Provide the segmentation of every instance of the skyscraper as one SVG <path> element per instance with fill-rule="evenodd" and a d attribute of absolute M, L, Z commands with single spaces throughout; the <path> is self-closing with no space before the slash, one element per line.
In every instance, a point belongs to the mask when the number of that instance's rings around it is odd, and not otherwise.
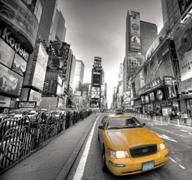
<path fill-rule="evenodd" d="M 161 0 L 162 7 L 163 21 L 164 26 L 168 29 L 167 30 L 171 29 L 177 22 L 179 19 L 181 15 L 180 6 L 182 9 L 181 5 L 182 7 L 182 1 L 183 1 L 183 4 L 185 0 L 166 0 Z"/>
<path fill-rule="evenodd" d="M 74 91 L 77 91 L 82 83 L 83 83 L 84 73 L 84 64 L 82 60 L 76 60 L 75 71 L 74 76 L 74 80 L 73 87 Z"/>
<path fill-rule="evenodd" d="M 126 33 L 125 56 L 123 64 L 123 86 L 124 92 L 130 89 L 129 84 L 129 80 L 132 75 L 136 73 L 136 72 L 142 65 L 144 61 L 144 57 L 148 49 L 154 40 L 157 36 L 157 27 L 155 24 L 143 21 L 140 20 L 140 13 L 138 12 L 133 11 L 129 11 L 127 12 L 126 23 Z"/>

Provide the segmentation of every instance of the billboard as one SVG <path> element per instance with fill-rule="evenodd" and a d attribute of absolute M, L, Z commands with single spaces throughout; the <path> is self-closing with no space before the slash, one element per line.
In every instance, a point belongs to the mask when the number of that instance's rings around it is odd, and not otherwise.
<path fill-rule="evenodd" d="M 141 49 L 141 45 L 140 30 L 140 13 L 138 12 L 131 11 L 130 14 L 130 50 L 133 51 L 140 51 Z"/>
<path fill-rule="evenodd" d="M 34 58 L 35 68 L 33 76 L 32 85 L 32 86 L 38 88 L 39 90 L 43 90 L 44 81 L 46 72 L 47 65 L 48 59 L 48 55 L 45 49 L 42 44 L 41 42 L 39 45 L 38 52 L 36 58 L 35 60 Z"/>
<path fill-rule="evenodd" d="M 178 0 L 178 2 L 181 14 L 181 16 L 190 5 L 192 2 L 192 0 Z"/>
<path fill-rule="evenodd" d="M 15 54 L 15 56 L 12 67 L 12 70 L 16 72 L 22 76 L 24 76 L 24 74 L 26 70 L 27 62 L 17 54 Z"/>
<path fill-rule="evenodd" d="M 23 78 L 16 73 L 10 70 L 4 66 L 0 64 L 0 93 L 2 93 L 15 96 L 19 96 L 20 94 L 23 81 Z"/>
<path fill-rule="evenodd" d="M 10 68 L 11 68 L 12 63 L 13 61 L 14 55 L 15 53 L 13 49 L 1 39 L 0 40 L 0 62 L 6 66 Z"/>
<path fill-rule="evenodd" d="M 96 72 L 93 72 L 92 77 L 92 86 L 96 87 L 100 87 L 101 85 L 101 73 L 96 74 Z"/>
<path fill-rule="evenodd" d="M 12 28 L 18 30 L 14 32 L 18 34 L 18 36 L 23 36 L 19 38 L 24 43 L 21 43 L 26 45 L 24 46 L 28 49 L 29 53 L 31 53 L 35 44 L 37 32 L 38 30 L 38 23 L 37 19 L 34 14 L 30 11 L 29 10 L 25 4 L 20 0 L 13 0 L 9 1 L 5 0 L 0 0 L 0 19 L 4 22 L 8 24 L 9 24 Z"/>
<path fill-rule="evenodd" d="M 179 64 L 181 76 L 181 81 L 184 81 L 189 79 L 192 78 L 192 44 L 192 27 L 189 27 L 192 25 L 190 25 L 184 29 L 183 30 L 177 37 L 177 39 L 175 44 L 177 51 L 178 58 L 179 60 Z"/>
<path fill-rule="evenodd" d="M 37 106 L 39 106 L 41 102 L 41 93 L 38 92 L 31 89 L 30 92 L 29 101 L 35 101 Z"/>

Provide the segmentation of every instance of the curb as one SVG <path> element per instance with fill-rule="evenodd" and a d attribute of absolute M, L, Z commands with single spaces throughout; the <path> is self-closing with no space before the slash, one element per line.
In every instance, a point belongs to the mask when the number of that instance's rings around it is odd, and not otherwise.
<path fill-rule="evenodd" d="M 54 179 L 55 180 L 65 180 L 69 174 L 71 169 L 72 169 L 73 164 L 74 166 L 75 161 L 77 158 L 81 150 L 82 149 L 85 142 L 86 141 L 89 134 L 93 125 L 94 121 L 93 122 L 93 123 L 88 127 L 83 136 L 75 148 L 67 161 L 58 173 Z M 99 116 L 97 115 L 94 117 L 96 118 Z"/>

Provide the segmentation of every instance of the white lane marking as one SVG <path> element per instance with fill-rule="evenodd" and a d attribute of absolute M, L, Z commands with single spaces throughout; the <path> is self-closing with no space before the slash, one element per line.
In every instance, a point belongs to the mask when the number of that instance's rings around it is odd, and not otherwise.
<path fill-rule="evenodd" d="M 99 118 L 100 117 L 98 117 L 95 122 L 92 128 L 87 141 L 85 147 L 84 151 L 77 167 L 75 174 L 73 178 L 73 180 L 81 180 L 83 176 L 84 171 L 86 163 L 90 148 L 94 132 L 94 131 L 96 124 L 96 123 Z"/>
<path fill-rule="evenodd" d="M 188 132 L 187 130 L 186 130 L 181 129 L 180 131 L 185 132 L 189 133 Z"/>
<path fill-rule="evenodd" d="M 171 141 L 176 143 L 178 142 L 174 139 L 166 135 L 162 134 L 157 134 L 156 132 L 157 135 L 163 139 Z"/>
<path fill-rule="evenodd" d="M 169 158 L 173 163 L 177 164 L 180 168 L 185 169 L 187 169 L 185 167 L 176 161 L 176 160 L 169 156 Z"/>
<path fill-rule="evenodd" d="M 164 131 L 170 134 L 182 137 L 186 137 L 186 136 L 179 134 L 174 133 L 168 130 L 163 129 L 156 127 L 153 128 L 163 131 Z"/>

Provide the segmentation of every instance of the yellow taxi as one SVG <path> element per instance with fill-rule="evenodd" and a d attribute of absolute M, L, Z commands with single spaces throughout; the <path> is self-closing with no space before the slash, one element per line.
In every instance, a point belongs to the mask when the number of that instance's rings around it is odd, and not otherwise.
<path fill-rule="evenodd" d="M 145 172 L 163 166 L 167 162 L 168 158 L 168 150 L 163 140 L 157 135 L 148 129 L 140 122 L 134 117 L 127 114 L 116 114 L 114 115 L 108 115 L 103 118 L 99 126 L 98 133 L 98 138 L 101 146 L 102 152 L 102 157 L 103 169 L 104 171 L 109 170 L 113 175 L 120 176 L 134 174 Z"/>

